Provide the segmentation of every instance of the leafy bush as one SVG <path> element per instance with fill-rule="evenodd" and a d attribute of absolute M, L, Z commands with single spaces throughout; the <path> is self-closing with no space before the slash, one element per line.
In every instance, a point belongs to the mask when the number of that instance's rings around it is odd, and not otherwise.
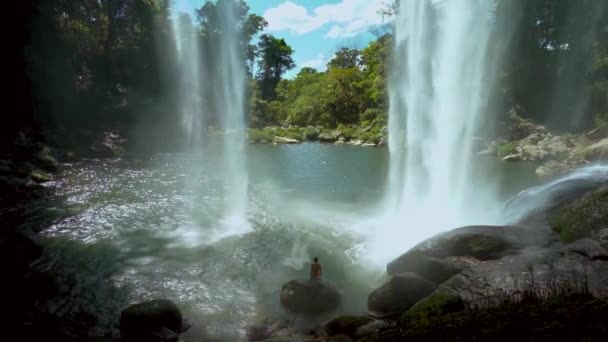
<path fill-rule="evenodd" d="M 499 144 L 497 147 L 497 154 L 500 156 L 504 156 L 515 153 L 516 149 L 516 147 L 515 143 L 511 142 L 507 142 L 505 143 Z"/>

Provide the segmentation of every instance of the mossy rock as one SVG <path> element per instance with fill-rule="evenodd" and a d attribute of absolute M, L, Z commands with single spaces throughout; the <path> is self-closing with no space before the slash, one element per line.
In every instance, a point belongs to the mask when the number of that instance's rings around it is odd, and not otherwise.
<path fill-rule="evenodd" d="M 421 300 L 401 316 L 401 321 L 415 321 L 420 324 L 428 323 L 431 318 L 450 313 L 463 311 L 465 307 L 463 301 L 459 295 L 441 291 L 437 291 Z"/>
<path fill-rule="evenodd" d="M 329 335 L 333 336 L 334 335 L 344 334 L 351 337 L 354 337 L 358 328 L 370 322 L 372 320 L 368 317 L 364 316 L 358 316 L 346 315 L 344 316 L 340 316 L 331 320 L 325 325 L 325 329 Z"/>
<path fill-rule="evenodd" d="M 562 241 L 567 242 L 572 242 L 585 237 L 591 237 L 596 232 L 604 228 L 608 227 L 608 187 L 603 187 L 598 190 L 587 194 L 580 199 L 573 202 L 552 212 L 550 220 L 550 225 L 553 231 L 559 234 Z"/>
<path fill-rule="evenodd" d="M 516 146 L 514 142 L 506 142 L 504 143 L 498 144 L 496 148 L 496 152 L 499 157 L 502 157 L 510 155 L 515 153 L 516 151 Z"/>
<path fill-rule="evenodd" d="M 50 181 L 50 176 L 46 173 L 40 170 L 34 170 L 30 175 L 30 179 L 37 183 L 44 183 Z"/>

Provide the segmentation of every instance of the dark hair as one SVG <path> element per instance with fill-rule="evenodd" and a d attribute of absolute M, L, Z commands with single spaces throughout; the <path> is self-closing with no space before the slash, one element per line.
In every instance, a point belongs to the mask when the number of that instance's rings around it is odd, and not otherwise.
<path fill-rule="evenodd" d="M 315 258 L 313 259 L 315 263 L 318 262 L 318 258 L 317 257 L 313 257 Z"/>

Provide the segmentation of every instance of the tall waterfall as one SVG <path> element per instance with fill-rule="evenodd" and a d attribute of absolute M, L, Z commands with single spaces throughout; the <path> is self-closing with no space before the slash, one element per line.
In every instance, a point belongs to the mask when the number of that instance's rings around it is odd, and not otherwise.
<path fill-rule="evenodd" d="M 246 72 L 243 58 L 242 43 L 239 22 L 239 4 L 236 0 L 217 3 L 217 18 L 213 17 L 215 27 L 207 35 L 203 35 L 194 25 L 192 17 L 184 13 L 179 13 L 173 16 L 173 30 L 178 66 L 178 101 L 180 109 L 186 151 L 190 153 L 191 165 L 187 170 L 186 187 L 194 194 L 190 206 L 193 216 L 199 216 L 201 203 L 196 203 L 196 197 L 201 187 L 209 186 L 200 182 L 200 177 L 203 171 L 221 183 L 221 204 L 205 222 L 217 222 L 210 227 L 215 232 L 205 231 L 206 241 L 244 232 L 250 230 L 247 218 L 247 198 L 248 180 L 246 168 L 246 137 L 245 114 Z M 215 121 L 219 126 L 219 135 L 211 135 L 208 124 Z"/>
<path fill-rule="evenodd" d="M 179 72 L 177 76 L 178 90 L 178 102 L 180 106 L 179 110 L 181 115 L 182 129 L 184 133 L 186 149 L 194 153 L 200 152 L 202 143 L 203 121 L 203 113 L 202 92 L 200 78 L 200 60 L 201 60 L 198 35 L 193 26 L 192 19 L 188 14 L 180 13 L 172 18 L 173 30 Z"/>
<path fill-rule="evenodd" d="M 374 233 L 383 241 L 375 241 L 374 254 L 379 250 L 388 257 L 400 254 L 409 246 L 441 231 L 467 224 L 491 223 L 496 218 L 494 209 L 498 207 L 493 186 L 479 183 L 475 177 L 472 143 L 487 105 L 490 87 L 488 73 L 492 68 L 488 59 L 492 19 L 493 1 L 481 0 L 458 0 L 436 1 L 402 0 L 397 17 L 390 85 L 389 140 L 390 161 L 386 202 L 384 206 L 386 218 L 379 233 Z"/>
<path fill-rule="evenodd" d="M 219 96 L 216 108 L 219 108 L 222 128 L 224 132 L 222 145 L 223 151 L 223 166 L 226 194 L 225 222 L 233 232 L 241 232 L 248 229 L 247 218 L 247 196 L 248 180 L 246 168 L 246 128 L 245 119 L 246 97 L 246 73 L 242 50 L 240 46 L 241 40 L 241 34 L 238 23 L 238 15 L 239 5 L 237 1 L 230 1 L 220 8 L 221 19 L 222 42 L 218 44 L 215 50 L 216 69 L 219 74 Z"/>

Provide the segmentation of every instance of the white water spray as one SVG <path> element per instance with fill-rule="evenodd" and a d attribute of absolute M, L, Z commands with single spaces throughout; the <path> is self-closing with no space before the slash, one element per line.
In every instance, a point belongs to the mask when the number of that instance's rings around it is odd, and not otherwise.
<path fill-rule="evenodd" d="M 216 54 L 217 67 L 220 75 L 220 90 L 219 106 L 221 113 L 221 124 L 224 131 L 222 144 L 223 152 L 223 168 L 225 184 L 225 203 L 224 222 L 228 229 L 228 233 L 243 233 L 250 229 L 247 218 L 247 205 L 248 177 L 246 169 L 246 133 L 245 114 L 246 72 L 241 49 L 241 34 L 238 23 L 238 15 L 239 5 L 237 1 L 232 1 L 221 8 L 222 15 L 221 28 L 223 35 L 221 44 L 217 47 Z"/>
<path fill-rule="evenodd" d="M 371 241 L 371 254 L 384 261 L 399 255 L 416 243 L 439 232 L 467 224 L 490 223 L 497 219 L 498 202 L 493 187 L 479 182 L 474 178 L 472 143 L 487 104 L 488 86 L 484 73 L 488 70 L 487 60 L 493 2 L 485 0 L 466 0 L 434 1 L 402 0 L 397 17 L 390 91 L 389 134 L 390 166 L 384 219 Z"/>
<path fill-rule="evenodd" d="M 197 188 L 205 185 L 198 182 L 204 164 L 208 172 L 218 175 L 223 185 L 223 201 L 214 227 L 208 227 L 214 231 L 205 231 L 205 242 L 208 243 L 227 236 L 244 233 L 250 229 L 247 217 L 247 198 L 248 180 L 246 166 L 245 144 L 246 140 L 245 113 L 246 74 L 243 58 L 242 44 L 238 12 L 240 4 L 236 1 L 226 1 L 217 5 L 218 22 L 217 36 L 207 37 L 202 50 L 198 42 L 205 38 L 194 28 L 191 17 L 183 13 L 173 16 L 173 30 L 179 68 L 179 102 L 186 145 L 193 161 L 186 179 L 186 187 L 196 195 Z M 221 140 L 218 149 L 219 158 L 214 163 L 209 156 L 204 160 L 205 148 L 210 140 L 205 138 L 209 132 L 204 126 L 214 115 L 219 121 L 221 132 Z M 194 202 L 190 204 L 192 211 L 199 211 L 198 203 Z M 214 95 L 206 98 L 207 104 L 203 100 L 203 92 Z"/>
<path fill-rule="evenodd" d="M 180 105 L 180 111 L 183 131 L 185 135 L 185 139 L 186 149 L 196 155 L 201 151 L 203 127 L 203 107 L 199 68 L 200 60 L 198 38 L 192 23 L 192 18 L 186 14 L 182 13 L 172 17 L 172 25 L 175 45 L 177 53 L 177 64 L 179 65 L 178 82 L 179 87 L 177 100 Z"/>

